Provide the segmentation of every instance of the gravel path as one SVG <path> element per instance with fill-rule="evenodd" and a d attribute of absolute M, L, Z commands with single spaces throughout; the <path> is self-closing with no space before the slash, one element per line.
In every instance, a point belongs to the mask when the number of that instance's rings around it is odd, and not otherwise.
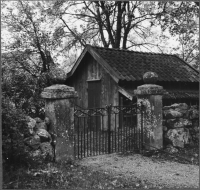
<path fill-rule="evenodd" d="M 96 170 L 102 170 L 110 172 L 114 175 L 119 175 L 124 177 L 124 178 L 138 179 L 149 185 L 147 186 L 149 187 L 172 188 L 199 188 L 199 166 L 196 165 L 182 164 L 176 162 L 160 161 L 152 160 L 151 158 L 142 156 L 138 154 L 127 156 L 122 156 L 115 154 L 111 154 L 109 155 L 103 155 L 92 157 L 82 159 L 80 162 L 81 165 L 89 167 Z"/>

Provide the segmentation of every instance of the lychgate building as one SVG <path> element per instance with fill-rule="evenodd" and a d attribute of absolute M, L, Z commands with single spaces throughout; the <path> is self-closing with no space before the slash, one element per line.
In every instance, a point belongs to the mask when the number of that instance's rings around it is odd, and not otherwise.
<path fill-rule="evenodd" d="M 166 105 L 179 102 L 184 102 L 188 104 L 198 104 L 199 98 L 199 72 L 176 55 L 153 53 L 148 53 L 131 51 L 115 49 L 95 47 L 87 45 L 71 70 L 67 76 L 66 84 L 75 88 L 78 93 L 78 97 L 76 100 L 76 104 L 84 108 L 104 107 L 104 106 L 112 104 L 114 106 L 121 105 L 125 105 L 136 102 L 136 98 L 134 91 L 138 86 L 144 84 L 143 77 L 144 73 L 151 71 L 158 74 L 158 79 L 157 84 L 163 87 L 167 92 L 163 97 L 163 104 Z"/>

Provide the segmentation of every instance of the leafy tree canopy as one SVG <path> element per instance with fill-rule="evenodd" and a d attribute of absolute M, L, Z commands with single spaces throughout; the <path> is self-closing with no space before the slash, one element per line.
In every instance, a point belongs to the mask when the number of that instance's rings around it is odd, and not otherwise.
<path fill-rule="evenodd" d="M 62 20 L 62 27 L 67 38 L 65 45 L 65 48 L 69 49 L 74 46 L 83 47 L 87 44 L 91 44 L 100 46 L 125 49 L 167 52 L 170 53 L 175 53 L 189 63 L 195 63 L 198 57 L 198 34 L 199 30 L 198 21 L 199 16 L 198 14 L 199 10 L 198 3 L 187 1 L 183 2 L 177 1 L 167 2 L 157 1 L 159 2 L 145 1 L 74 1 L 58 0 L 58 1 L 50 3 L 48 14 L 54 19 L 56 18 Z M 178 45 L 174 45 L 171 49 L 164 46 L 171 36 L 175 38 Z M 159 33 L 154 31 L 159 31 L 161 29 Z"/>
<path fill-rule="evenodd" d="M 7 46 L 4 45 L 8 50 L 17 51 L 18 59 L 14 59 L 20 62 L 21 66 L 28 70 L 28 66 L 35 69 L 30 72 L 35 73 L 46 72 L 49 68 L 49 60 L 59 61 L 57 57 L 68 57 L 68 64 L 72 63 L 76 60 L 72 58 L 78 50 L 83 48 L 87 44 L 116 48 L 139 50 L 146 51 L 175 53 L 188 62 L 195 62 L 198 56 L 198 14 L 199 8 L 197 3 L 189 1 L 179 1 L 165 2 L 159 1 L 155 2 L 149 1 L 76 1 L 58 0 L 56 1 L 41 1 L 35 2 L 19 1 L 13 2 L 15 6 L 9 7 L 5 1 L 2 9 L 8 10 L 3 12 L 2 20 L 4 25 L 9 28 L 12 33 L 12 42 Z M 165 44 L 169 43 L 171 37 L 175 38 L 178 44 L 171 49 L 167 48 Z M 24 61 L 30 63 L 25 65 Z M 19 61 L 19 57 L 24 59 Z"/>
<path fill-rule="evenodd" d="M 54 65 L 57 61 L 57 57 L 61 56 L 60 49 L 60 45 L 63 39 L 54 33 L 58 34 L 58 31 L 56 31 L 58 23 L 49 20 L 45 11 L 46 7 L 46 3 L 40 1 L 36 2 L 20 1 L 13 1 L 11 2 L 3 2 L 2 21 L 2 25 L 8 30 L 10 39 L 8 42 L 5 38 L 3 44 L 3 51 L 4 55 L 13 61 L 18 65 L 35 77 L 37 77 L 41 74 L 49 71 L 50 66 Z M 6 55 L 7 51 L 9 55 Z"/>

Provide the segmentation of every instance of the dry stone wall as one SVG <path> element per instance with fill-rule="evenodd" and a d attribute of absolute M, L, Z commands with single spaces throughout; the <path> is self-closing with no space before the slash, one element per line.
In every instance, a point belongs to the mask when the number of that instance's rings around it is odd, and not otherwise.
<path fill-rule="evenodd" d="M 177 103 L 170 106 L 167 106 L 163 107 L 163 124 L 164 146 L 168 148 L 173 152 L 177 151 L 176 147 L 177 148 L 184 148 L 186 144 L 187 145 L 193 145 L 198 144 L 199 140 L 199 111 L 197 106 L 196 105 L 192 106 L 189 106 L 185 103 Z"/>
<path fill-rule="evenodd" d="M 27 119 L 27 125 L 29 133 L 27 138 L 26 136 L 24 140 L 25 145 L 31 148 L 31 150 L 30 154 L 32 153 L 33 156 L 36 157 L 34 156 L 45 158 L 47 157 L 51 159 L 52 161 L 54 158 L 54 151 L 52 145 L 52 138 L 49 132 L 48 133 L 49 118 L 46 117 L 44 121 L 39 118 L 34 118 L 34 119 L 28 116 Z"/>

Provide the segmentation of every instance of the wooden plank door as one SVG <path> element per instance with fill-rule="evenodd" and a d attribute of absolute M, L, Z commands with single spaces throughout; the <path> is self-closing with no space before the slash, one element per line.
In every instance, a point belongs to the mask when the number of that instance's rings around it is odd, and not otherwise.
<path fill-rule="evenodd" d="M 97 81 L 88 81 L 88 108 L 100 108 L 101 92 L 101 81 L 99 80 Z M 100 130 L 101 126 L 101 117 L 99 116 L 94 116 L 96 117 L 91 117 L 90 126 L 91 130 L 97 131 Z"/>

